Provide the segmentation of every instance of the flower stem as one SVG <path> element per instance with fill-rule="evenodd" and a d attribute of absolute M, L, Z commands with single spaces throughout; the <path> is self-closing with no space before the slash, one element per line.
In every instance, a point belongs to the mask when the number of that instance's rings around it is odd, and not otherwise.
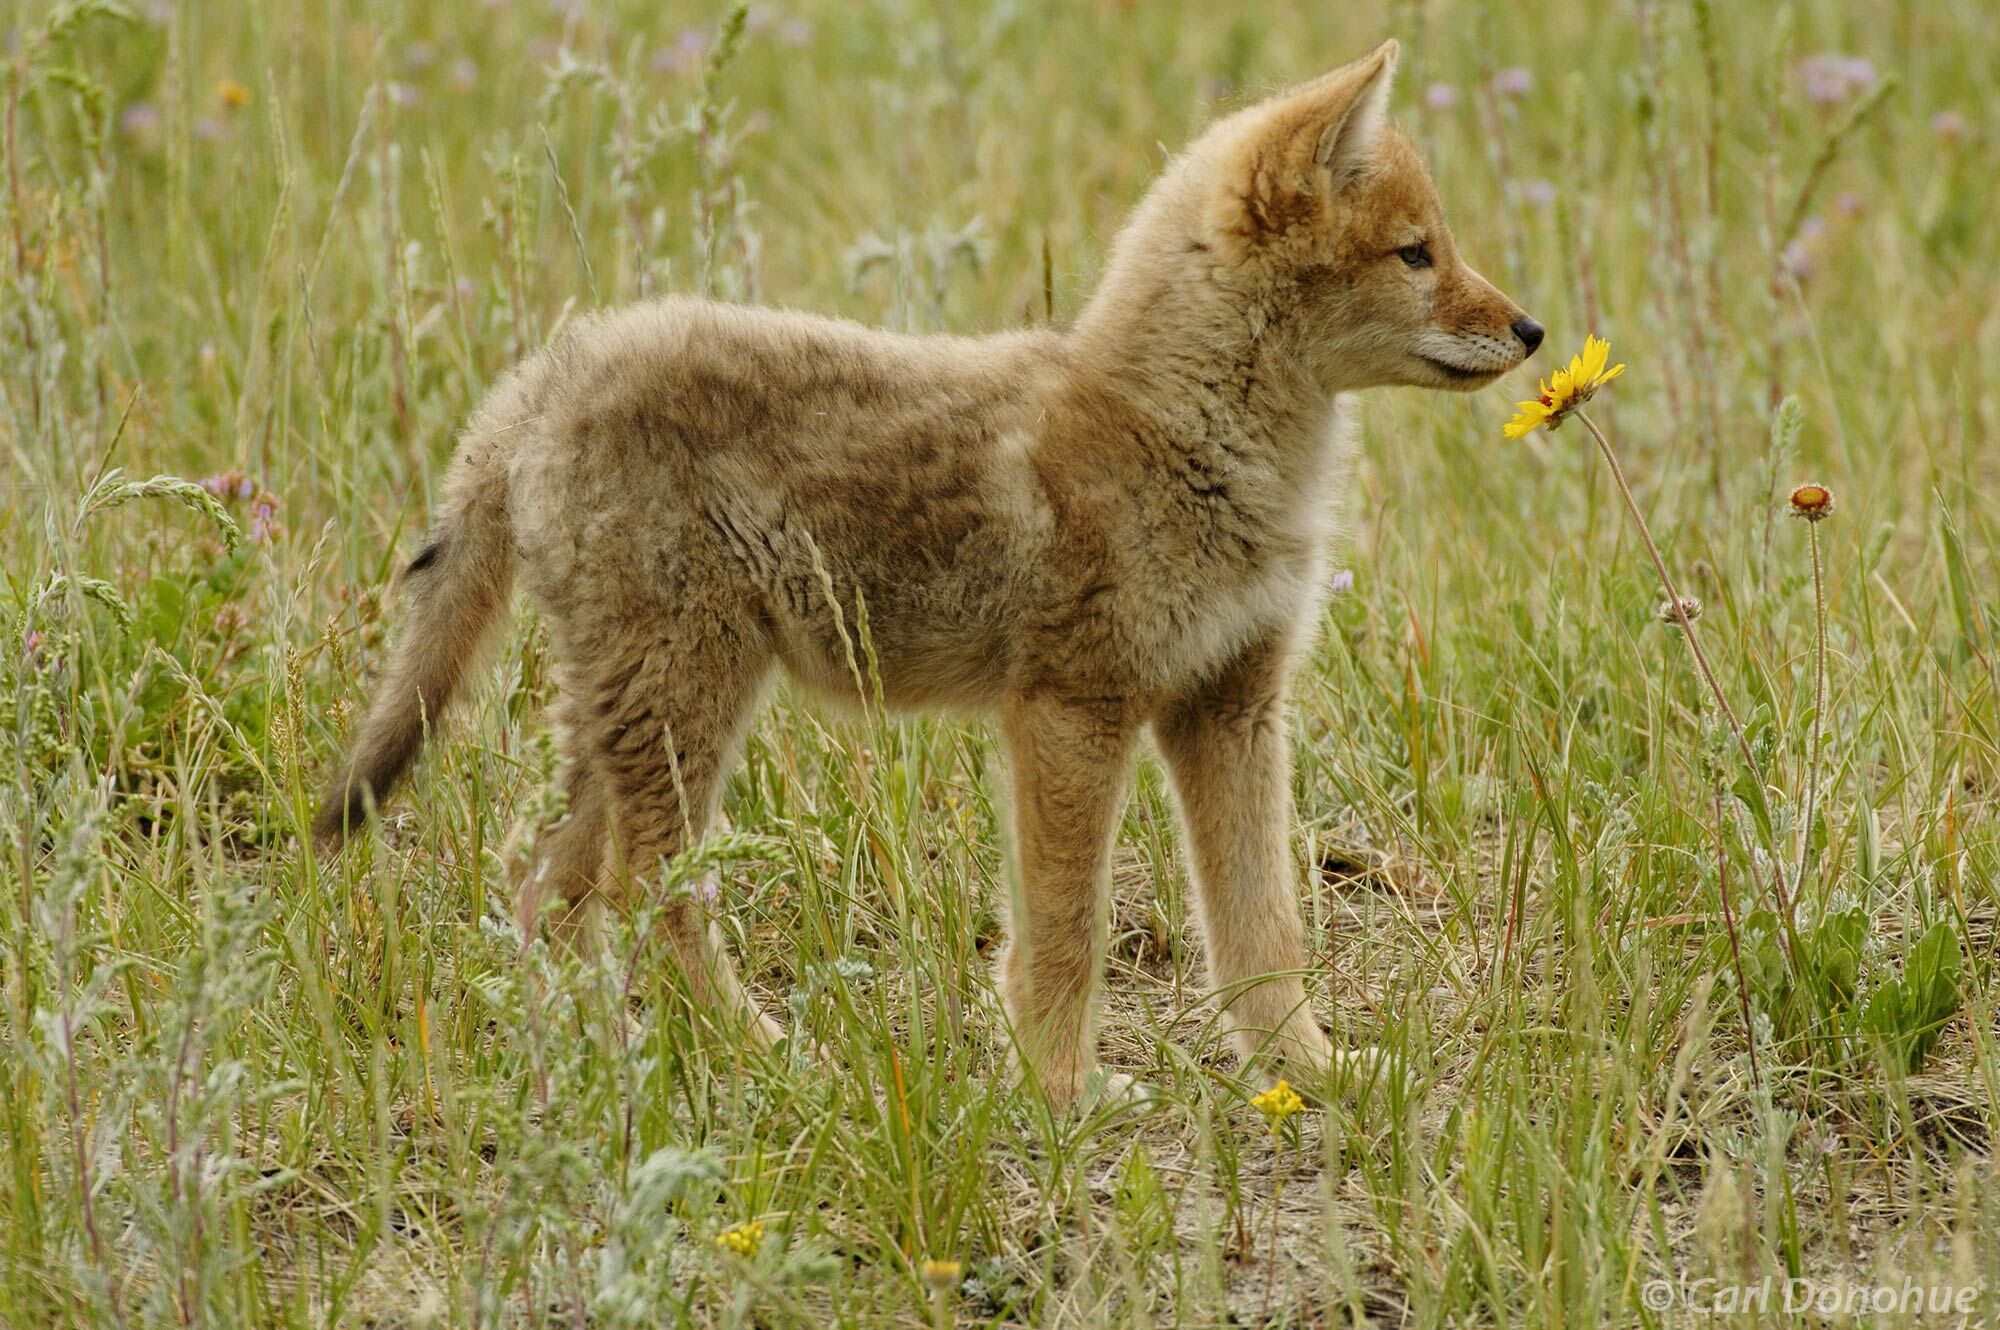
<path fill-rule="evenodd" d="M 1266 1278 L 1261 1299 L 1259 1322 L 1267 1322 L 1274 1285 L 1276 1269 L 1280 1255 L 1278 1232 L 1284 1184 L 1290 1170 L 1290 1156 L 1285 1151 L 1285 1143 L 1275 1125 L 1272 1134 L 1275 1147 L 1282 1160 L 1282 1168 L 1277 1177 L 1273 1190 L 1269 1240 L 1270 1250 L 1266 1265 Z"/>
<path fill-rule="evenodd" d="M 1624 472 L 1606 437 L 1586 413 L 1578 409 L 1574 414 L 1592 436 L 1606 462 L 1626 508 L 1642 538 L 1676 620 L 1683 633 L 1700 674 L 1729 727 L 1748 770 L 1762 792 L 1765 786 L 1761 768 L 1748 744 L 1746 732 L 1728 700 L 1702 646 L 1693 622 L 1673 581 L 1642 512 L 1637 505 Z M 1774 852 L 1772 860 L 1773 891 L 1787 928 L 1788 941 L 1796 941 L 1796 924 L 1793 906 L 1786 887 L 1784 867 Z"/>
<path fill-rule="evenodd" d="M 1817 534 L 1818 523 L 1808 523 L 1814 591 L 1816 630 L 1815 672 L 1812 722 L 1807 770 L 1804 816 L 1796 882 L 1803 892 L 1811 850 L 1811 840 L 1816 812 L 1817 779 L 1823 756 L 1825 691 L 1828 657 L 1826 629 L 1827 621 L 1820 545 Z"/>
<path fill-rule="evenodd" d="M 1743 963 L 1740 936 L 1731 901 L 1724 820 L 1724 807 L 1721 783 L 1719 777 L 1713 781 L 1713 793 L 1718 861 L 1718 888 L 1727 936 L 1737 973 L 1739 1000 L 1754 1087 L 1761 1089 L 1761 1073 L 1756 1044 L 1756 1031 L 1752 1015 L 1746 970 Z"/>

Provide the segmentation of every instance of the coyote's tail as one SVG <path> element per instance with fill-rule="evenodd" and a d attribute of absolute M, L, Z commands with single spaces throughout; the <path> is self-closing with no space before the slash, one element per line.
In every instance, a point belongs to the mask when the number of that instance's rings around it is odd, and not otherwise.
<path fill-rule="evenodd" d="M 321 844 L 335 848 L 365 820 L 369 807 L 383 802 L 412 765 L 428 734 L 466 678 L 479 664 L 509 603 L 517 562 L 507 504 L 507 458 L 511 451 L 492 430 L 481 431 L 476 424 L 462 443 L 447 481 L 444 508 L 426 545 L 398 578 L 405 628 L 348 760 L 326 790 L 312 829 Z"/>

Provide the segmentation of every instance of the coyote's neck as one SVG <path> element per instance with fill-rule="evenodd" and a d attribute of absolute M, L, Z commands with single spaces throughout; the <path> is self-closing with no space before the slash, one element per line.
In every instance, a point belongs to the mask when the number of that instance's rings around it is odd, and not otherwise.
<path fill-rule="evenodd" d="M 1319 598 L 1326 550 L 1338 526 L 1339 473 L 1347 452 L 1336 395 L 1311 387 L 1276 338 L 1253 336 L 1250 325 L 1129 314 L 1121 319 L 1102 306 L 1076 328 L 1075 365 L 1081 379 L 1094 387 L 1103 434 L 1099 446 L 1116 499 L 1105 519 L 1128 640 L 1138 644 L 1134 666 L 1157 672 L 1161 683 L 1203 676 L 1260 635 L 1302 623 Z"/>
<path fill-rule="evenodd" d="M 1153 427 L 1154 447 L 1178 450 L 1203 470 L 1238 471 L 1248 466 L 1293 484 L 1312 485 L 1324 460 L 1323 444 L 1333 415 L 1335 394 L 1311 378 L 1281 319 L 1212 299 L 1205 308 L 1194 297 L 1161 288 L 1136 293 L 1129 287 L 1099 292 L 1073 329 L 1080 364 Z"/>

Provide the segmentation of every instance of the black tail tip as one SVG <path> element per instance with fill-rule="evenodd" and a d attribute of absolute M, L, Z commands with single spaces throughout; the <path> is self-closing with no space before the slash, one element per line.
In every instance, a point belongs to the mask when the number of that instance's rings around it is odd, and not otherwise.
<path fill-rule="evenodd" d="M 344 783 L 328 793 L 312 824 L 313 839 L 324 851 L 333 852 L 342 848 L 351 833 L 362 829 L 367 823 L 373 801 L 368 786 L 357 783 Z"/>

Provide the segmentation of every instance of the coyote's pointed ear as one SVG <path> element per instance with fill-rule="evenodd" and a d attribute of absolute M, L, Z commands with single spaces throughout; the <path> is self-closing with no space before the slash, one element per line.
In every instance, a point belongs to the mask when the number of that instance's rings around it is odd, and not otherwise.
<path fill-rule="evenodd" d="M 1323 110 L 1325 117 L 1314 154 L 1315 163 L 1331 172 L 1337 185 L 1354 175 L 1367 160 L 1387 119 L 1388 100 L 1399 55 L 1399 44 L 1391 38 L 1362 60 L 1326 75 L 1313 89 L 1327 84 Z"/>
<path fill-rule="evenodd" d="M 1215 194 L 1208 218 L 1211 235 L 1234 238 L 1253 247 L 1324 215 L 1328 174 L 1336 191 L 1367 163 L 1386 121 L 1387 101 L 1399 48 L 1392 39 L 1365 57 L 1245 112 L 1245 127 L 1220 169 L 1224 187 Z"/>

